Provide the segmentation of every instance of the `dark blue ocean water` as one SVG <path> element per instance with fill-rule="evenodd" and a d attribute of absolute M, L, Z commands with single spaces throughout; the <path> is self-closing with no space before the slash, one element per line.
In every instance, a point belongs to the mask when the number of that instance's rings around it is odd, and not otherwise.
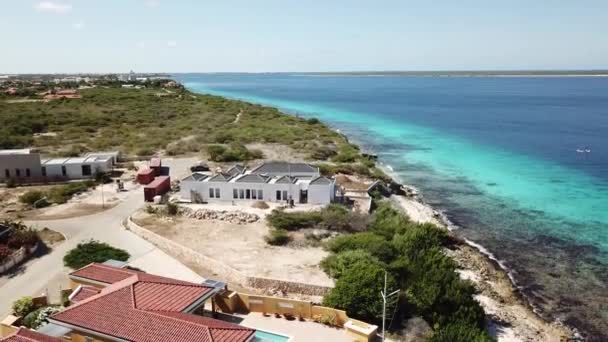
<path fill-rule="evenodd" d="M 419 187 L 428 202 L 445 211 L 450 220 L 459 226 L 457 233 L 484 246 L 508 267 L 525 295 L 549 317 L 559 319 L 583 329 L 591 336 L 601 336 L 608 326 L 608 78 L 542 77 L 487 77 L 479 78 L 439 77 L 317 76 L 279 74 L 186 74 L 175 76 L 191 90 L 226 96 L 274 106 L 299 115 L 320 118 L 349 136 L 352 140 L 377 153 L 381 161 L 404 182 Z M 578 153 L 577 149 L 590 149 L 589 153 Z"/>

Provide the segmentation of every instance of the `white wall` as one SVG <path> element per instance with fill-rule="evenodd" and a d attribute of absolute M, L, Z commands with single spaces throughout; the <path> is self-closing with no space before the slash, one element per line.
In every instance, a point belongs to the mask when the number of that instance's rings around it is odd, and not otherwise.
<path fill-rule="evenodd" d="M 330 184 L 310 184 L 308 188 L 308 203 L 315 204 L 327 204 L 331 203 L 334 199 L 335 193 L 335 183 Z"/>
<path fill-rule="evenodd" d="M 301 185 L 297 184 L 280 184 L 258 183 L 233 183 L 211 182 L 182 181 L 180 185 L 180 197 L 185 200 L 192 200 L 191 195 L 191 191 L 196 191 L 204 202 L 223 201 L 252 201 L 261 200 L 269 202 L 284 202 L 282 191 L 287 191 L 289 196 L 291 196 L 297 204 L 298 203 L 301 189 Z M 241 188 L 246 193 L 247 189 L 254 191 L 263 190 L 263 198 L 240 199 L 240 192 Z M 220 198 L 210 198 L 209 188 L 220 189 Z M 233 188 L 238 190 L 239 198 L 233 198 Z M 276 190 L 281 191 L 281 200 L 276 200 Z"/>

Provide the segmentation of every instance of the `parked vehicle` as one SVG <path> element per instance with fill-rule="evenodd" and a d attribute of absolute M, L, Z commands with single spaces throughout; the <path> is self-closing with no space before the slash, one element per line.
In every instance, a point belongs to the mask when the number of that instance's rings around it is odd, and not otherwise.
<path fill-rule="evenodd" d="M 205 172 L 210 171 L 210 169 L 206 164 L 200 163 L 190 167 L 190 171 L 193 172 Z"/>

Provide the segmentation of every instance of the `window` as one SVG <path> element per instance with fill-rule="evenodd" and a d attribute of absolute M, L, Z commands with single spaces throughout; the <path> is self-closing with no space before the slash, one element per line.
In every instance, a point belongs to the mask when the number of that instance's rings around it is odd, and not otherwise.
<path fill-rule="evenodd" d="M 238 199 L 238 189 L 233 189 L 233 199 Z"/>
<path fill-rule="evenodd" d="M 20 177 L 21 175 L 21 170 L 19 169 L 15 169 L 16 175 L 16 177 Z"/>
<path fill-rule="evenodd" d="M 42 177 L 43 176 L 47 176 L 46 169 L 46 167 L 42 167 L 41 170 Z"/>
<path fill-rule="evenodd" d="M 283 196 L 283 200 L 288 200 L 288 193 L 287 191 L 283 191 L 283 195 L 281 196 Z"/>
<path fill-rule="evenodd" d="M 63 176 L 67 176 L 67 171 L 65 166 L 63 166 L 61 167 L 62 173 Z"/>
<path fill-rule="evenodd" d="M 31 176 L 31 172 L 29 168 L 26 168 L 26 177 L 30 177 Z"/>
<path fill-rule="evenodd" d="M 82 170 L 82 175 L 84 176 L 88 176 L 92 175 L 91 165 L 83 165 L 81 166 Z"/>
<path fill-rule="evenodd" d="M 276 192 L 276 200 L 279 201 L 281 200 L 281 192 L 282 191 L 278 190 Z"/>
<path fill-rule="evenodd" d="M 239 189 L 239 197 L 240 199 L 244 199 L 244 191 L 243 189 Z"/>
<path fill-rule="evenodd" d="M 263 198 L 263 190 L 259 189 L 261 190 L 257 190 L 258 198 L 258 199 L 262 200 Z"/>
<path fill-rule="evenodd" d="M 252 190 L 248 189 L 246 191 L 246 199 L 250 199 L 251 197 L 251 191 Z"/>
<path fill-rule="evenodd" d="M 10 178 L 10 171 L 9 169 L 5 169 L 5 176 L 6 178 Z"/>
<path fill-rule="evenodd" d="M 257 199 L 257 195 L 256 197 L 257 194 L 256 190 L 251 190 L 251 198 L 253 199 Z"/>
<path fill-rule="evenodd" d="M 215 196 L 216 198 L 220 198 L 220 188 L 215 188 Z"/>
<path fill-rule="evenodd" d="M 214 198 L 215 197 L 214 194 L 214 190 L 213 188 L 209 188 L 209 196 L 210 198 Z"/>

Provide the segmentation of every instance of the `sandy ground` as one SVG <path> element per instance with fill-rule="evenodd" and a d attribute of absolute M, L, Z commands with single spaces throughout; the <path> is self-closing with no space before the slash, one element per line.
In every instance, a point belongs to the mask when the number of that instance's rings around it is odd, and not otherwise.
<path fill-rule="evenodd" d="M 253 276 L 263 277 L 308 283 L 326 286 L 333 286 L 333 282 L 318 266 L 319 262 L 328 254 L 320 248 L 308 247 L 299 248 L 270 246 L 263 240 L 269 230 L 263 219 L 255 223 L 239 225 L 217 220 L 199 220 L 183 218 L 174 219 L 170 221 L 166 219 L 159 220 L 157 216 L 140 211 L 133 216 L 134 221 L 148 229 L 179 243 L 225 263 L 236 269 Z M 264 216 L 264 210 L 250 208 L 245 211 Z M 205 206 L 208 210 L 213 208 Z"/>
<path fill-rule="evenodd" d="M 273 144 L 253 143 L 245 145 L 249 149 L 257 149 L 263 152 L 265 161 L 276 161 L 303 162 L 306 156 L 303 154 L 294 150 L 288 146 L 281 144 Z"/>
<path fill-rule="evenodd" d="M 94 214 L 114 207 L 119 203 L 127 198 L 129 193 L 140 187 L 135 183 L 129 181 L 124 183 L 124 191 L 118 192 L 115 184 L 110 184 L 100 185 L 74 197 L 64 204 L 58 205 L 53 205 L 49 207 L 27 212 L 24 216 L 29 220 L 42 220 L 63 219 L 88 215 Z"/>
<path fill-rule="evenodd" d="M 499 342 L 534 341 L 556 342 L 565 340 L 571 333 L 568 329 L 556 323 L 550 323 L 543 320 L 537 315 L 532 310 L 518 294 L 516 290 L 505 271 L 483 254 L 473 247 L 463 244 L 456 249 L 445 251 L 462 267 L 459 271 L 462 278 L 472 281 L 480 292 L 476 297 L 488 315 L 488 330 Z M 414 199 L 401 196 L 392 196 L 391 200 L 398 205 L 409 215 L 412 220 L 422 223 L 430 222 L 445 227 L 434 209 Z"/>

